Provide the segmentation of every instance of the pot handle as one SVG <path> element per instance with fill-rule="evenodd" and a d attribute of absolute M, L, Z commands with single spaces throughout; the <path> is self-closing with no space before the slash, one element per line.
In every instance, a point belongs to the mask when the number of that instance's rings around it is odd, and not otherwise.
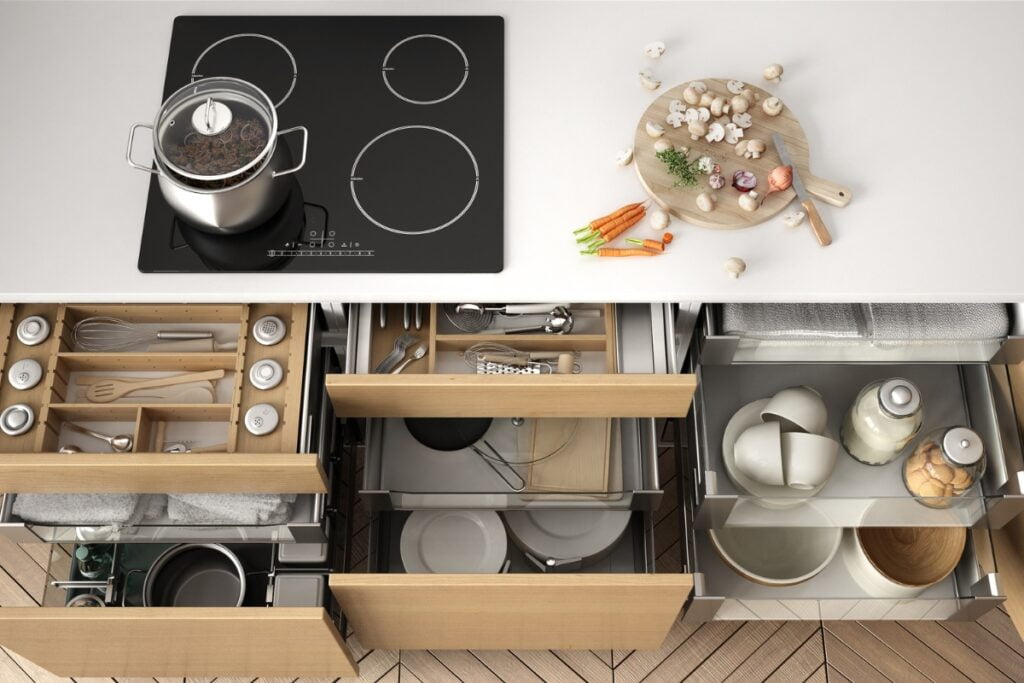
<path fill-rule="evenodd" d="M 306 127 L 302 126 L 297 126 L 292 128 L 286 129 L 278 132 L 278 138 L 287 134 L 298 131 L 302 131 L 303 137 L 300 162 L 295 166 L 289 169 L 278 171 L 273 171 L 271 177 L 274 178 L 294 173 L 300 170 L 304 167 L 306 161 L 308 137 L 308 131 Z"/>
<path fill-rule="evenodd" d="M 129 165 L 134 168 L 154 174 L 158 174 L 160 172 L 151 165 L 148 166 L 137 163 L 132 158 L 132 154 L 135 134 L 138 128 L 144 128 L 153 129 L 152 124 L 142 123 L 136 123 L 131 126 L 127 146 L 126 155 L 126 159 Z"/>

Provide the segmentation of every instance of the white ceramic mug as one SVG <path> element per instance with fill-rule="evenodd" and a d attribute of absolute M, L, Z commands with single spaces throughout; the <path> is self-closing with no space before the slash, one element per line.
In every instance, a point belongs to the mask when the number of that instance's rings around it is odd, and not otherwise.
<path fill-rule="evenodd" d="M 776 422 L 767 422 L 753 425 L 741 433 L 735 442 L 734 453 L 736 466 L 745 475 L 763 484 L 781 486 L 785 485 L 783 466 L 780 425 Z"/>
<path fill-rule="evenodd" d="M 813 489 L 825 482 L 831 474 L 836 462 L 839 446 L 836 440 L 823 436 L 798 432 L 781 433 L 781 444 L 782 458 L 785 481 L 789 487 L 800 490 L 808 490 Z"/>
<path fill-rule="evenodd" d="M 763 408 L 760 415 L 763 422 L 779 422 L 782 432 L 805 432 L 811 434 L 823 434 L 827 423 L 827 409 L 821 395 L 815 390 L 806 386 L 798 386 L 784 389 L 776 393 Z"/>

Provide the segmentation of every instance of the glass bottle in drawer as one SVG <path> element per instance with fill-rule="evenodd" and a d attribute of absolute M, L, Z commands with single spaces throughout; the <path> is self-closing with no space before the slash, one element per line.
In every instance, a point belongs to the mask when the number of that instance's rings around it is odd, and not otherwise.
<path fill-rule="evenodd" d="M 949 507 L 955 498 L 964 494 L 985 473 L 986 461 L 983 443 L 977 432 L 965 427 L 943 427 L 930 432 L 924 436 L 904 463 L 903 476 L 907 488 L 922 504 L 937 508 Z"/>
<path fill-rule="evenodd" d="M 895 460 L 920 429 L 923 417 L 921 393 L 911 381 L 901 378 L 873 381 L 863 388 L 847 412 L 840 431 L 841 440 L 847 452 L 860 462 L 871 465 L 883 465 Z"/>

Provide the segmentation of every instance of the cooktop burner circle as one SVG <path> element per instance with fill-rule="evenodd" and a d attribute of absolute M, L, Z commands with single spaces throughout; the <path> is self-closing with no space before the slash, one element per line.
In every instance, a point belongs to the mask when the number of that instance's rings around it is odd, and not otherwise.
<path fill-rule="evenodd" d="M 364 146 L 353 162 L 350 180 L 351 194 L 358 209 L 371 223 L 389 232 L 407 235 L 427 234 L 439 231 L 453 224 L 465 215 L 477 197 L 480 177 L 478 162 L 467 144 L 449 131 L 429 125 L 406 125 L 383 132 Z"/>
<path fill-rule="evenodd" d="M 417 34 L 403 39 L 390 48 L 384 59 L 382 67 L 382 75 L 387 88 L 398 98 L 408 103 L 420 105 L 432 105 L 448 100 L 460 91 L 466 83 L 469 73 L 469 63 L 466 54 L 458 44 L 447 37 L 435 34 Z"/>
<path fill-rule="evenodd" d="M 275 103 L 275 108 L 280 107 L 291 95 L 296 85 L 298 72 L 297 63 L 291 51 L 280 41 L 270 36 L 256 33 L 240 33 L 227 36 L 212 43 L 199 54 L 192 68 L 191 81 L 210 76 L 230 76 L 250 82 L 269 94 L 283 91 L 284 95 Z M 280 60 L 281 52 L 289 61 Z M 225 49 L 226 44 L 235 49 Z"/>

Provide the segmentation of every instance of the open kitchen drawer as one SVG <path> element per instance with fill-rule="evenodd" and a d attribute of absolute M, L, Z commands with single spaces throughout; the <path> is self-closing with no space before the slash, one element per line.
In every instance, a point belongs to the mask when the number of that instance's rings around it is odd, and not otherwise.
<path fill-rule="evenodd" d="M 432 306 L 422 334 L 435 351 L 432 365 L 423 360 L 410 366 L 413 374 L 389 375 L 368 374 L 403 329 L 390 329 L 403 319 L 397 305 L 388 313 L 389 327 L 381 331 L 378 307 L 365 305 L 351 309 L 346 375 L 328 377 L 327 384 L 337 414 L 372 418 L 367 421 L 364 475 L 361 493 L 372 509 L 485 508 L 566 508 L 653 509 L 660 498 L 653 416 L 686 414 L 693 391 L 693 377 L 668 374 L 672 327 L 664 305 L 572 306 L 572 310 L 600 311 L 600 317 L 581 317 L 583 332 L 564 335 L 500 335 L 454 334 L 437 306 Z M 601 490 L 535 485 L 533 463 L 542 458 L 531 436 L 537 430 L 552 430 L 554 423 L 566 425 L 565 433 L 591 428 L 610 417 L 607 478 Z M 577 351 L 579 374 L 508 375 L 476 374 L 462 352 L 479 341 L 497 342 L 527 351 Z M 415 416 L 495 417 L 481 442 L 494 449 L 508 464 L 484 457 L 469 449 L 440 453 L 418 442 L 402 419 Z"/>
<path fill-rule="evenodd" d="M 0 390 L 2 404 L 27 403 L 37 417 L 25 435 L 0 437 L 0 532 L 20 540 L 71 541 L 78 539 L 137 540 L 313 540 L 324 535 L 321 527 L 330 474 L 325 454 L 333 447 L 334 419 L 323 397 L 323 374 L 339 365 L 333 350 L 321 346 L 321 325 L 309 305 L 273 304 L 196 305 L 77 305 L 3 306 L 0 322 L 6 332 L 4 371 L 27 357 L 38 361 L 45 372 L 36 388 L 18 392 L 6 381 Z M 148 336 L 160 331 L 204 330 L 215 338 L 162 347 L 160 341 L 106 351 L 86 349 L 74 333 L 76 324 L 95 315 L 123 319 Z M 137 391 L 110 403 L 90 401 L 86 393 L 98 380 L 143 380 L 182 373 L 210 371 L 224 376 L 184 386 L 181 393 L 169 396 Z M 283 496 L 270 514 L 257 517 L 207 514 L 210 500 L 225 508 L 232 495 Z M 281 417 L 277 429 L 264 436 L 253 436 L 244 427 L 244 412 L 257 403 L 270 403 Z M 284 371 L 282 382 L 268 391 L 257 390 L 248 378 L 250 367 L 267 358 L 278 362 Z M 48 339 L 35 347 L 20 343 L 14 329 L 29 315 L 41 315 L 52 326 Z M 275 315 L 285 323 L 285 339 L 271 346 L 253 340 L 253 323 L 266 315 Z M 112 453 L 106 444 L 68 428 L 71 422 L 108 435 L 126 434 L 134 440 L 128 453 Z M 168 493 L 182 497 L 176 514 L 158 504 Z M 70 445 L 84 452 L 57 453 Z"/>
<path fill-rule="evenodd" d="M 686 364 L 699 379 L 693 410 L 687 419 L 691 441 L 689 452 L 696 497 L 695 526 L 705 529 L 729 526 L 958 526 L 971 527 L 982 521 L 997 529 L 1024 509 L 1021 481 L 1024 476 L 1024 458 L 1014 418 L 1013 404 L 1006 366 L 981 363 L 910 362 L 887 363 L 819 362 L 743 362 L 721 363 L 707 356 L 707 341 L 699 329 Z M 844 415 L 862 387 L 873 380 L 896 376 L 909 378 L 920 388 L 924 403 L 924 421 L 919 435 L 941 426 L 964 425 L 972 428 L 983 438 L 988 466 L 984 477 L 942 510 L 922 505 L 907 491 L 902 478 L 902 458 L 878 467 L 860 463 L 841 450 L 831 477 L 817 495 L 785 502 L 763 500 L 738 487 L 728 475 L 722 441 L 728 421 L 743 406 L 755 400 L 769 397 L 782 388 L 798 385 L 809 385 L 821 393 L 828 409 L 828 432 L 838 436 Z"/>

